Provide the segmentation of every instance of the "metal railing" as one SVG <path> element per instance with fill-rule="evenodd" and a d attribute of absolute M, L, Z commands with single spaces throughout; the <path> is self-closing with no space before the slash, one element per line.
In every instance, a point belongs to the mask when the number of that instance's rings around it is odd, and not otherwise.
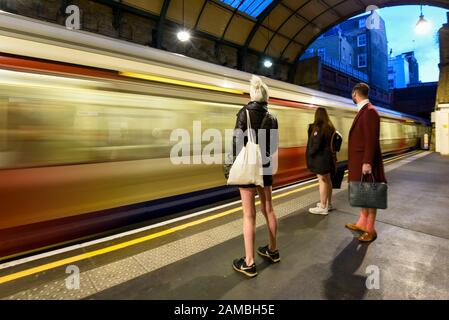
<path fill-rule="evenodd" d="M 355 69 L 355 68 L 350 65 L 339 60 L 335 59 L 331 57 L 326 57 L 318 56 L 320 60 L 321 63 L 337 70 L 354 77 L 367 83 L 369 79 L 367 74 L 364 73 Z"/>

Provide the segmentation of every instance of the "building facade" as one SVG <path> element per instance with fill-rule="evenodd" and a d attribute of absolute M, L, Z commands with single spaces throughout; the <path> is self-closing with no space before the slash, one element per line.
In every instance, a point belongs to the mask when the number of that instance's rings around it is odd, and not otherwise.
<path fill-rule="evenodd" d="M 409 63 L 403 54 L 393 57 L 389 59 L 388 71 L 388 75 L 389 89 L 402 88 L 406 88 L 411 82 L 410 80 Z"/>
<path fill-rule="evenodd" d="M 389 90 L 388 79 L 388 52 L 387 37 L 384 20 L 375 12 L 354 18 L 344 22 L 330 30 L 315 41 L 301 58 L 303 60 L 313 56 L 317 56 L 335 59 L 349 64 L 358 71 L 368 75 L 370 85 L 386 92 Z"/>
<path fill-rule="evenodd" d="M 403 53 L 404 57 L 408 62 L 409 67 L 410 85 L 415 85 L 420 83 L 419 66 L 419 64 L 415 56 L 415 55 L 414 51 L 409 52 Z"/>
<path fill-rule="evenodd" d="M 369 83 L 373 102 L 382 107 L 391 107 L 391 96 L 388 83 L 388 51 L 386 30 L 384 20 L 375 12 L 368 14 L 348 20 L 333 28 L 318 38 L 301 57 L 298 68 L 299 72 L 295 79 L 295 83 L 350 98 L 353 84 L 360 82 Z"/>
<path fill-rule="evenodd" d="M 403 53 L 394 57 L 390 57 L 388 67 L 388 80 L 390 89 L 401 88 L 406 88 L 408 85 L 412 86 L 420 84 L 419 73 L 419 64 L 417 60 L 414 55 L 413 51 L 409 52 Z"/>
<path fill-rule="evenodd" d="M 295 76 L 294 83 L 303 86 L 329 93 L 345 97 L 350 99 L 353 87 L 360 82 L 368 82 L 368 76 L 362 72 L 342 64 L 336 63 L 336 61 L 328 58 L 324 59 L 320 57 L 317 56 L 299 61 L 298 71 Z M 381 90 L 371 85 L 370 100 L 376 105 L 381 107 L 390 108 L 391 102 L 391 94 L 389 91 Z"/>
<path fill-rule="evenodd" d="M 341 63 L 352 67 L 354 64 L 354 51 L 352 45 L 344 35 L 341 29 L 337 26 L 329 31 L 323 35 L 309 47 L 303 55 L 302 54 L 301 60 L 311 58 L 317 56 L 325 60 L 335 60 Z"/>
<path fill-rule="evenodd" d="M 382 90 L 388 91 L 388 50 L 386 29 L 384 20 L 375 12 L 374 13 L 351 19 L 341 24 L 342 31 L 354 48 L 355 62 L 355 67 L 360 71 L 368 74 L 370 84 Z"/>

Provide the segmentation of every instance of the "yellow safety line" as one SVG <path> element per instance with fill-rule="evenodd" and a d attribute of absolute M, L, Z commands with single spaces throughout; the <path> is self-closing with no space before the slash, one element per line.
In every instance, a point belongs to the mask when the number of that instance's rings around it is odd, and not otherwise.
<path fill-rule="evenodd" d="M 222 87 L 191 82 L 162 77 L 147 74 L 143 74 L 132 72 L 119 72 L 119 75 L 126 77 L 129 77 L 139 79 L 147 80 L 157 82 L 165 83 L 202 89 L 217 91 L 243 95 L 244 93 L 243 91 L 239 90 Z"/>
<path fill-rule="evenodd" d="M 34 274 L 52 269 L 76 262 L 115 251 L 138 244 L 157 238 L 167 235 L 213 220 L 229 215 L 239 211 L 243 208 L 240 206 L 217 214 L 194 221 L 177 226 L 152 234 L 131 240 L 107 247 L 82 254 L 45 264 L 8 275 L 0 277 L 0 284 L 1 284 L 15 280 Z M 296 193 L 318 186 L 319 182 L 314 184 L 280 194 L 273 197 L 273 200 L 279 199 L 287 196 Z M 386 163 L 400 159 L 412 155 L 408 154 L 385 162 Z M 256 205 L 260 205 L 260 201 L 256 201 Z"/>
<path fill-rule="evenodd" d="M 406 157 L 410 157 L 418 154 L 423 152 L 425 151 L 419 150 L 414 152 L 405 154 L 401 156 L 397 156 L 383 162 L 385 164 L 386 164 L 402 159 Z"/>

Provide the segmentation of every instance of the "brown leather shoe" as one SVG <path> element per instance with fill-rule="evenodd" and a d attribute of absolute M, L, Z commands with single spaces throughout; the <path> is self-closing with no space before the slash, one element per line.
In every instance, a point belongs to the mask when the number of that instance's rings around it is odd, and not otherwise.
<path fill-rule="evenodd" d="M 352 231 L 355 231 L 364 233 L 367 231 L 362 228 L 358 226 L 354 223 L 350 223 L 345 225 L 346 228 Z"/>
<path fill-rule="evenodd" d="M 357 239 L 361 242 L 368 243 L 375 241 L 377 238 L 377 234 L 375 231 L 373 234 L 367 233 L 369 232 L 365 232 Z"/>

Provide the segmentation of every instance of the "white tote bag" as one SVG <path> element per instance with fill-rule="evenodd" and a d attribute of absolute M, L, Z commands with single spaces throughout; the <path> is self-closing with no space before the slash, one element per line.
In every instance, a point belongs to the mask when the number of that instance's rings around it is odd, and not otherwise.
<path fill-rule="evenodd" d="M 242 185 L 255 184 L 253 185 L 264 187 L 263 178 L 263 174 L 262 159 L 259 145 L 257 145 L 252 133 L 250 117 L 248 109 L 246 110 L 247 120 L 248 143 L 242 149 L 238 155 L 231 168 L 227 184 L 230 185 Z"/>

